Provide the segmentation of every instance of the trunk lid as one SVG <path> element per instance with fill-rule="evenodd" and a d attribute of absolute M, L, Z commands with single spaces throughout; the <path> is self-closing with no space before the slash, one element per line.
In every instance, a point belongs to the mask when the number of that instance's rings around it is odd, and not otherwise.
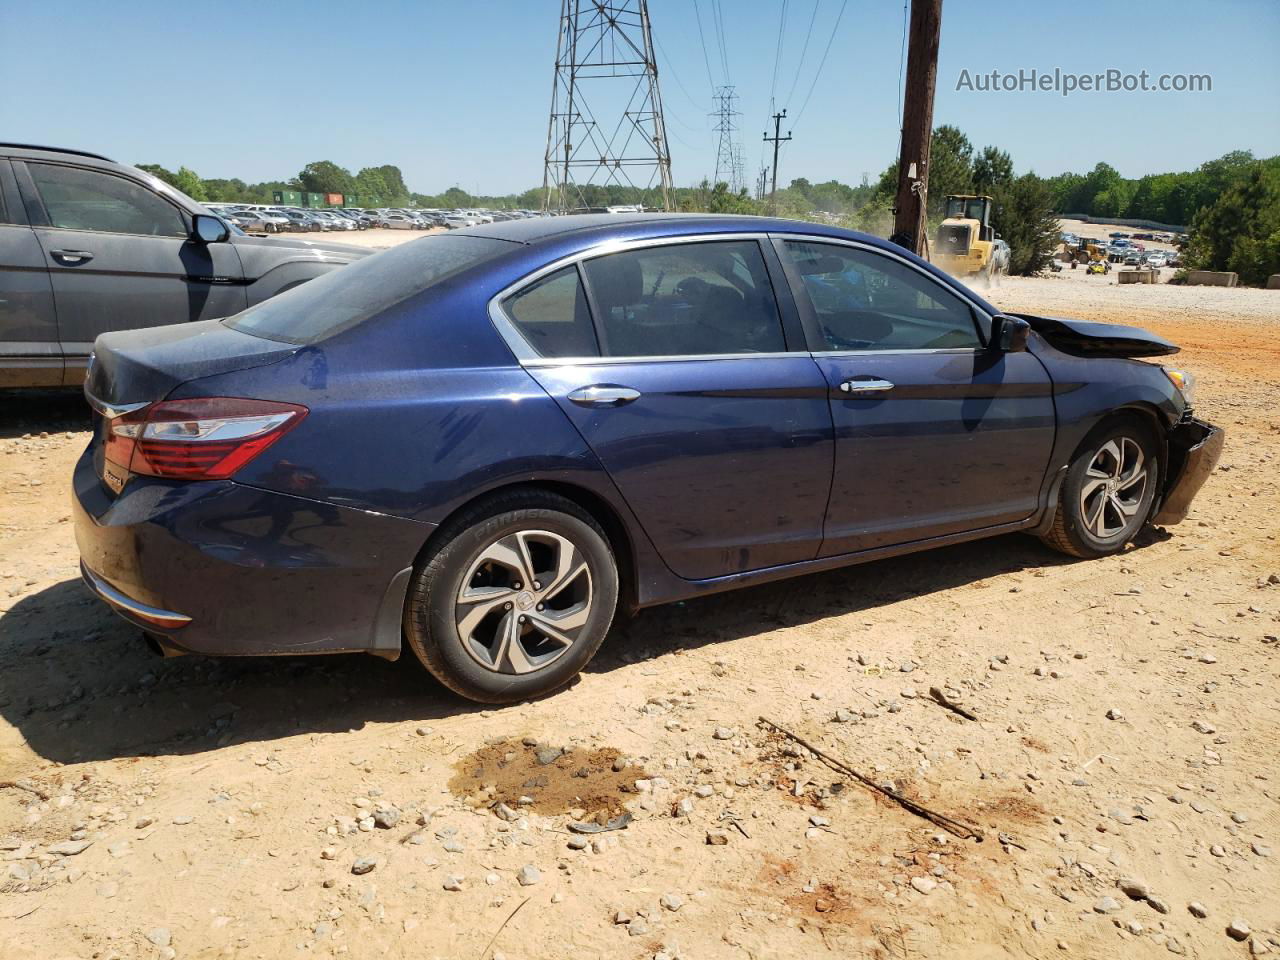
<path fill-rule="evenodd" d="M 219 319 L 108 333 L 98 336 L 87 375 L 85 389 L 91 400 L 109 406 L 149 403 L 164 399 L 174 388 L 186 381 L 273 363 L 292 354 L 298 347 L 245 334 L 226 326 Z"/>

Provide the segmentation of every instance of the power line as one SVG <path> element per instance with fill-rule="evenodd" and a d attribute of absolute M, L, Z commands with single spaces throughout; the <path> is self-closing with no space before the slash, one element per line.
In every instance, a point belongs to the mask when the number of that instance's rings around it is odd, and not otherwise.
<path fill-rule="evenodd" d="M 662 56 L 671 75 L 675 79 L 678 86 L 692 105 L 700 110 L 705 108 L 695 100 L 684 85 L 675 69 L 674 63 L 662 46 L 659 40 L 655 37 L 655 45 Z M 667 106 L 666 115 L 675 119 L 688 129 L 693 130 L 699 129 L 684 123 Z"/>
<path fill-rule="evenodd" d="M 775 102 L 777 81 L 785 33 L 786 17 L 788 5 L 788 0 L 782 0 L 779 26 L 775 52 L 775 58 L 772 76 L 770 99 L 771 110 Z"/>
<path fill-rule="evenodd" d="M 807 93 L 804 101 L 794 120 L 793 125 L 797 123 L 803 114 L 821 76 L 826 61 L 849 0 L 844 0 L 839 11 L 829 39 L 811 85 Z"/>
<path fill-rule="evenodd" d="M 822 0 L 815 0 L 813 10 L 805 37 L 800 58 L 796 70 L 790 90 L 785 102 L 789 105 L 792 101 L 804 63 L 819 8 Z"/>
<path fill-rule="evenodd" d="M 719 0 L 710 0 L 712 7 L 721 58 L 721 62 L 725 84 L 730 83 L 730 73 L 727 52 L 727 46 L 724 35 L 723 18 L 723 12 Z"/>
<path fill-rule="evenodd" d="M 715 88 L 715 84 L 712 74 L 709 57 L 697 0 L 694 0 L 695 17 L 696 17 L 704 61 L 706 67 L 708 83 L 713 92 Z"/>

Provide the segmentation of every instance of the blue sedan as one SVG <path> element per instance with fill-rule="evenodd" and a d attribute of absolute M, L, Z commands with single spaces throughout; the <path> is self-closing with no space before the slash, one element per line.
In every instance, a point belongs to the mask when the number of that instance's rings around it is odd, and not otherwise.
<path fill-rule="evenodd" d="M 542 695 L 571 681 L 600 647 L 617 612 L 1016 530 L 1080 558 L 1120 552 L 1146 523 L 1177 524 L 1219 456 L 1223 433 L 1192 416 L 1190 375 L 1149 361 L 1178 347 L 1136 328 L 1002 313 L 960 283 L 892 244 L 864 235 L 804 222 L 687 214 L 519 219 L 421 238 L 324 276 L 229 318 L 99 336 L 86 384 L 96 434 L 74 471 L 75 522 L 84 578 L 92 590 L 145 632 L 161 652 L 244 655 L 363 651 L 394 660 L 406 645 L 435 677 L 462 696 L 496 704 Z"/>

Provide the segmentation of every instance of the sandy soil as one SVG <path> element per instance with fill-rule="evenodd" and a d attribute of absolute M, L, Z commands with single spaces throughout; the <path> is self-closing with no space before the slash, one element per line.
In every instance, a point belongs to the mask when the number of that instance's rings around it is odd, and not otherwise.
<path fill-rule="evenodd" d="M 0 955 L 9 958 L 283 957 L 552 958 L 983 957 L 1241 957 L 1280 950 L 1279 712 L 1280 554 L 1280 292 L 1132 286 L 1062 276 L 1004 281 L 988 294 L 1005 308 L 1142 323 L 1187 346 L 1181 361 L 1201 376 L 1201 412 L 1229 429 L 1228 448 L 1189 520 L 1113 559 L 1073 563 L 1026 537 L 1011 536 L 648 611 L 617 626 L 581 682 L 547 701 L 483 710 L 449 695 L 405 659 L 158 660 L 79 584 L 67 505 L 69 468 L 86 442 L 86 414 L 75 397 L 6 398 L 0 416 Z M 983 832 L 982 843 L 950 835 L 757 728 L 757 716 L 769 716 L 867 775 Z M 568 831 L 575 817 L 597 825 L 625 807 L 635 817 L 624 830 L 592 835 Z M 969 722 L 927 698 L 930 686 L 950 686 L 979 719 Z"/>

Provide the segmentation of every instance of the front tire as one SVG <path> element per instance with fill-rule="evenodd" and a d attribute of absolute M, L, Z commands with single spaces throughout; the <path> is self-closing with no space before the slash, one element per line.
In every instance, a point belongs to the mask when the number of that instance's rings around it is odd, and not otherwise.
<path fill-rule="evenodd" d="M 542 696 L 567 684 L 585 667 L 602 643 L 614 617 L 619 591 L 617 565 L 605 534 L 592 517 L 568 499 L 542 491 L 519 491 L 496 496 L 467 510 L 442 531 L 439 545 L 419 568 L 410 587 L 404 627 L 410 647 L 424 667 L 450 689 L 468 699 L 488 703 L 509 703 Z"/>
<path fill-rule="evenodd" d="M 1149 517 L 1160 476 L 1157 443 L 1150 429 L 1137 420 L 1126 418 L 1096 431 L 1081 447 L 1069 467 L 1063 483 L 1053 527 L 1043 538 L 1046 544 L 1064 553 L 1081 558 L 1095 558 L 1118 553 L 1137 535 Z"/>

